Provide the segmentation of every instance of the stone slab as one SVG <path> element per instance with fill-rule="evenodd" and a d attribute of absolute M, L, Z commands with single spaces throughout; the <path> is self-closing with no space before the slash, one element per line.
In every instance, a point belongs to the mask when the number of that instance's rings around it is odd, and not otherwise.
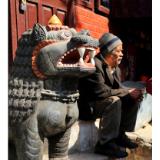
<path fill-rule="evenodd" d="M 74 124 L 71 129 L 71 134 L 69 144 L 69 160 L 112 160 L 107 157 L 96 154 L 93 153 L 94 147 L 98 138 L 98 131 L 99 119 L 97 119 L 96 122 L 90 121 L 92 122 L 79 121 Z M 135 150 L 131 150 L 127 149 L 128 154 L 130 155 L 126 158 L 120 160 L 152 160 L 152 128 L 151 124 L 147 124 L 142 128 L 141 128 L 134 132 L 127 133 L 128 136 L 139 144 L 139 147 Z M 45 151 L 43 160 L 48 160 L 47 153 L 47 151 Z"/>

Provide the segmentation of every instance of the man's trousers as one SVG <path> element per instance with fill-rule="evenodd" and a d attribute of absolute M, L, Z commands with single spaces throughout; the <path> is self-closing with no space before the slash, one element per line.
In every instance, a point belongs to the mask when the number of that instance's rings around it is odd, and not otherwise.
<path fill-rule="evenodd" d="M 96 118 L 100 118 L 99 133 L 99 140 L 101 144 L 107 143 L 109 141 L 116 138 L 122 134 L 127 131 L 129 132 L 134 130 L 137 114 L 139 103 L 134 101 L 130 96 L 131 95 L 128 95 L 121 98 L 114 96 L 109 97 L 103 100 L 97 101 L 92 103 L 92 105 L 94 109 L 94 114 Z"/>

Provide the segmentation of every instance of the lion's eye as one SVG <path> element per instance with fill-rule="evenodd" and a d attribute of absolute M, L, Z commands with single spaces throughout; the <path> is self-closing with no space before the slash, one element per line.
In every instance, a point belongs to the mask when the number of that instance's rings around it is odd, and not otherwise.
<path fill-rule="evenodd" d="M 71 32 L 67 31 L 63 31 L 58 34 L 60 35 L 58 35 L 61 40 L 63 40 L 70 39 L 72 36 Z"/>

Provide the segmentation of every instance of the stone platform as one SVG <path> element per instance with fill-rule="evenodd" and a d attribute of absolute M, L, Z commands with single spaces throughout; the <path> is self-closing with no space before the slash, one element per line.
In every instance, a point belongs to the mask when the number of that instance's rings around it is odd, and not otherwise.
<path fill-rule="evenodd" d="M 95 122 L 91 121 L 79 121 L 77 122 L 72 126 L 70 139 L 69 144 L 69 160 L 114 160 L 108 157 L 96 154 L 93 153 L 94 147 L 98 138 L 98 128 L 99 120 L 98 118 Z M 129 154 L 130 155 L 126 158 L 120 160 L 151 160 L 152 158 L 152 128 L 151 124 L 146 124 L 145 126 L 132 133 L 127 133 L 127 134 L 132 140 L 137 142 L 140 146 L 135 150 L 130 150 L 126 149 Z M 46 149 L 45 151 L 43 160 L 48 160 L 47 153 L 47 147 L 45 147 Z"/>

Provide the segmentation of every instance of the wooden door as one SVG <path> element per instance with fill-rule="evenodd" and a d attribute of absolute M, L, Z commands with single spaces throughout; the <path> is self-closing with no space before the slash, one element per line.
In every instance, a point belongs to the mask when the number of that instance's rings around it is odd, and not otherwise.
<path fill-rule="evenodd" d="M 38 22 L 44 25 L 47 25 L 49 18 L 54 14 L 56 14 L 59 18 L 63 24 L 66 24 L 67 6 L 67 0 L 27 0 L 26 6 L 26 10 L 24 11 L 21 10 L 20 7 L 21 0 L 9 0 L 9 64 L 11 64 L 15 56 L 15 53 L 17 46 L 18 39 L 20 38 L 22 33 L 26 30 L 33 27 L 34 24 Z"/>

